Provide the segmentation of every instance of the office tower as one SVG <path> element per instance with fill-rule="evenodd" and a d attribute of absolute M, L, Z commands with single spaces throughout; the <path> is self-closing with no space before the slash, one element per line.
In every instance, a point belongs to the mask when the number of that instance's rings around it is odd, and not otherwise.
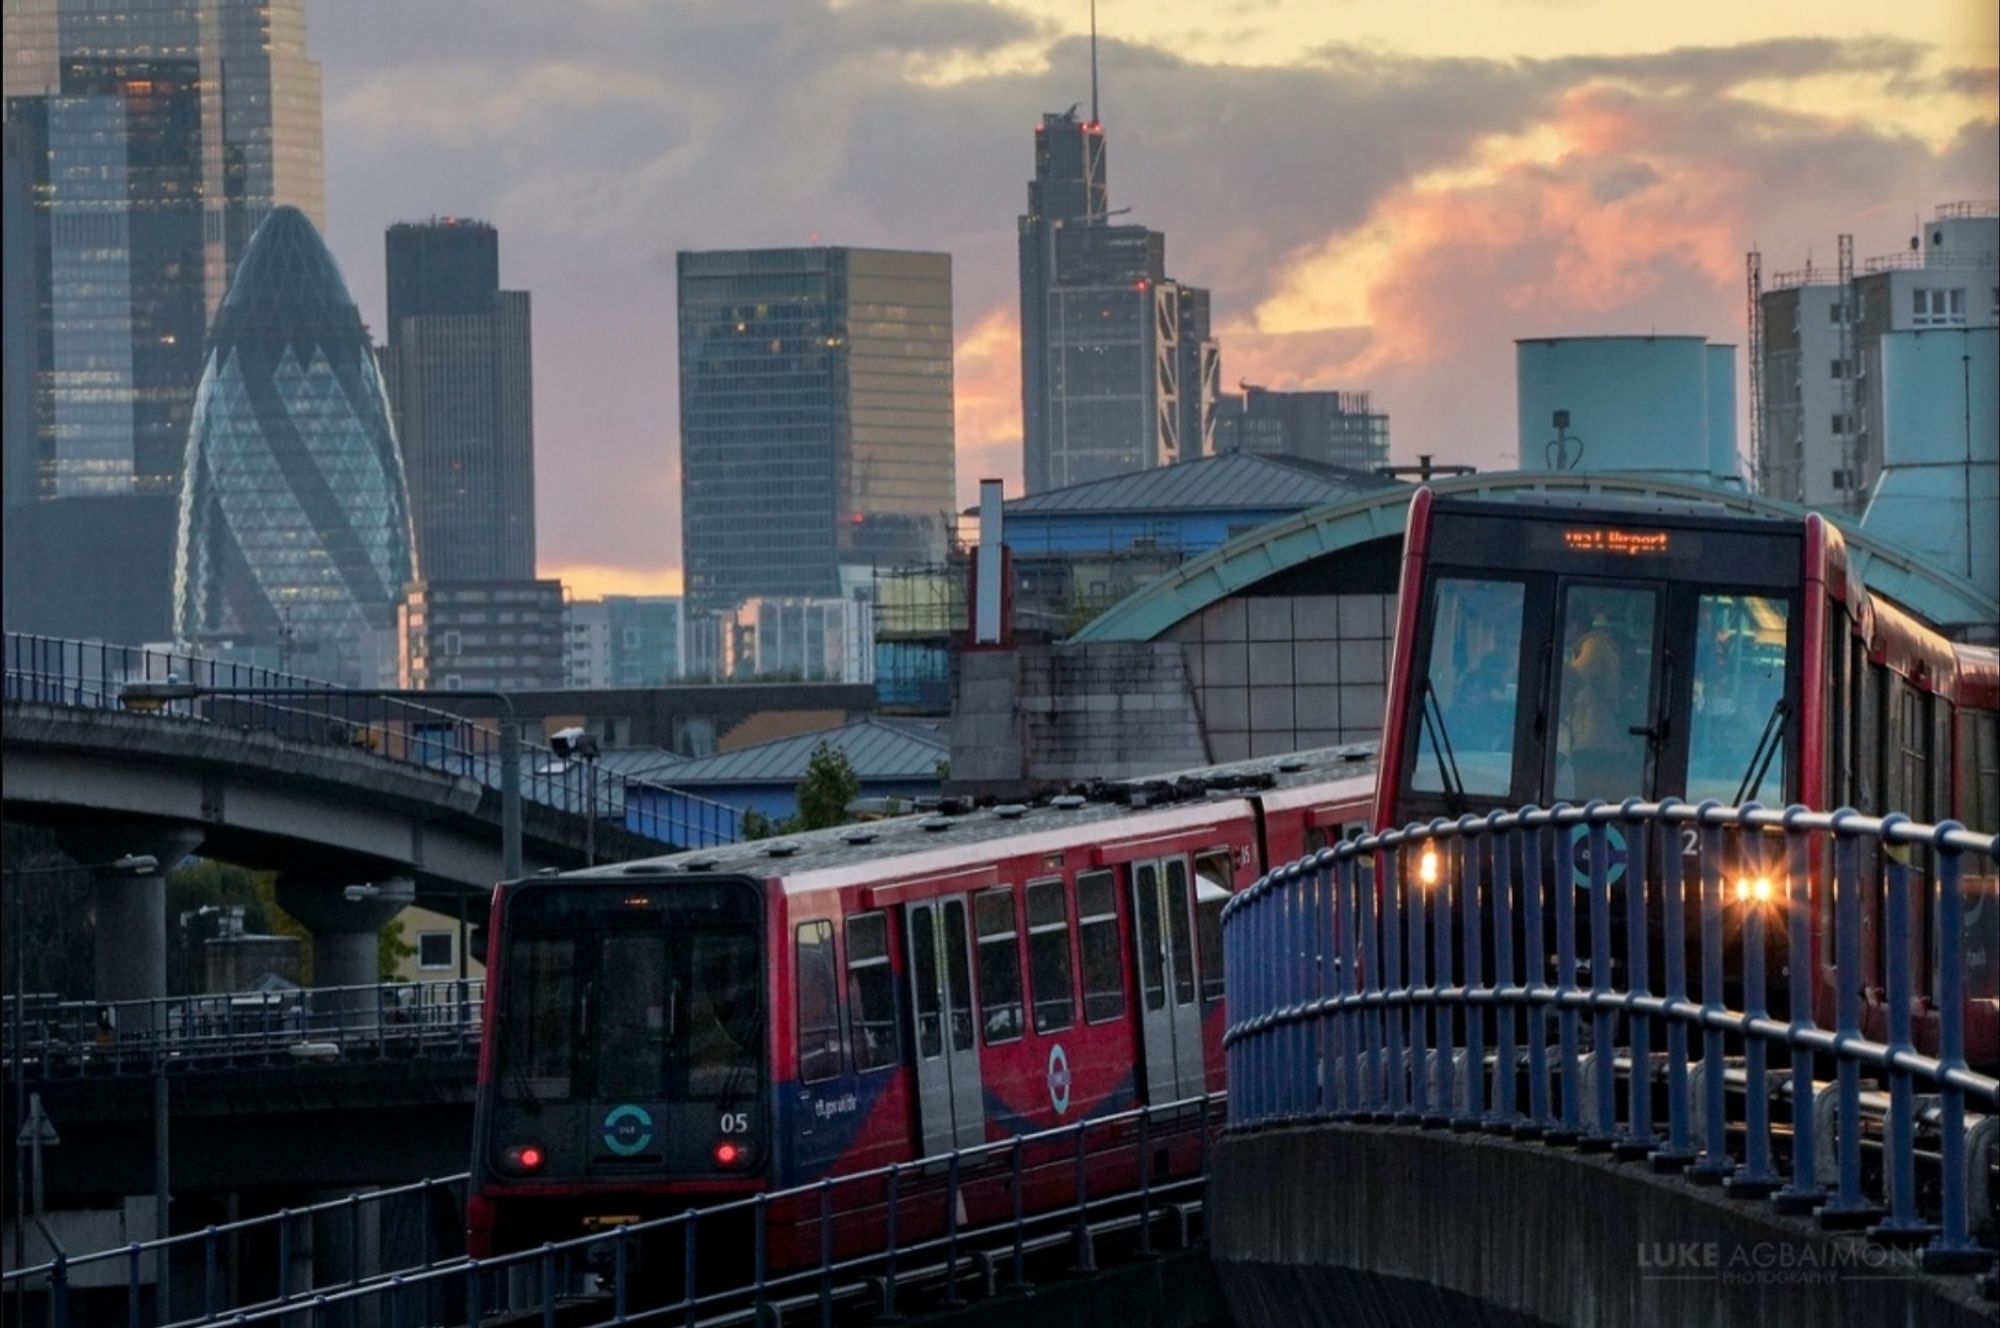
<path fill-rule="evenodd" d="M 1021 293 L 1024 481 L 1030 493 L 1156 466 L 1203 454 L 1210 431 L 1219 355 L 1209 332 L 1208 293 L 1170 279 L 1166 271 L 1164 234 L 1138 225 L 1109 224 L 1104 130 L 1096 118 L 1080 122 L 1074 109 L 1044 115 L 1036 130 L 1036 175 L 1029 185 L 1028 211 L 1018 219 Z"/>
<path fill-rule="evenodd" d="M 388 339 L 383 364 L 407 472 L 418 561 L 433 582 L 533 580 L 536 568 L 535 541 L 532 366 L 530 299 L 526 292 L 499 290 L 497 230 L 484 222 L 448 218 L 390 226 L 386 236 Z"/>
<path fill-rule="evenodd" d="M 1865 259 L 1855 271 L 1850 237 L 1842 237 L 1845 262 L 1779 273 L 1760 295 L 1762 400 L 1750 404 L 1762 413 L 1756 459 L 1759 490 L 1768 496 L 1859 515 L 1883 470 L 1892 381 L 1884 372 L 1884 341 L 1894 333 L 1987 327 L 2000 323 L 2000 211 L 1992 203 L 1941 204 L 1904 251 Z"/>
<path fill-rule="evenodd" d="M 1217 399 L 1214 421 L 1214 450 L 1218 453 L 1238 451 L 1296 457 L 1328 465 L 1369 472 L 1389 463 L 1388 415 L 1372 411 L 1368 392 L 1311 391 L 1277 391 L 1245 382 L 1240 393 L 1222 393 Z"/>
<path fill-rule="evenodd" d="M 297 654 L 300 671 L 341 679 L 367 674 L 371 634 L 379 640 L 394 632 L 395 606 L 405 584 L 419 578 L 413 562 L 406 484 L 390 413 L 370 340 L 334 261 L 304 213 L 289 207 L 274 210 L 259 228 L 215 321 L 189 443 L 174 582 L 176 635 L 192 643 Z"/>
<path fill-rule="evenodd" d="M 687 644 L 687 619 L 681 597 L 613 595 L 596 600 L 572 601 L 568 607 L 567 655 L 568 685 L 573 688 L 652 687 L 680 681 L 685 675 Z"/>
<path fill-rule="evenodd" d="M 5 469 L 8 507 L 6 598 L 9 628 L 131 639 L 135 631 L 157 640 L 171 618 L 172 511 L 176 507 L 207 329 L 258 222 L 280 202 L 322 216 L 319 70 L 304 54 L 304 0 L 9 0 L 4 12 L 6 251 Z M 119 551 L 111 565 L 94 553 L 99 548 Z"/>
<path fill-rule="evenodd" d="M 842 569 L 934 561 L 945 555 L 945 518 L 954 506 L 951 268 L 946 254 L 830 247 L 681 253 L 678 257 L 680 400 L 684 565 L 688 598 L 698 608 L 728 608 L 752 596 L 833 597 L 843 593 Z"/>

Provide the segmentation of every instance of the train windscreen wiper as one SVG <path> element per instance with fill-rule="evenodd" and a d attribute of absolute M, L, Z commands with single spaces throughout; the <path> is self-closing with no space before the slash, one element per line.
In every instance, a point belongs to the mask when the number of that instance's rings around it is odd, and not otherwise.
<path fill-rule="evenodd" d="M 1454 814 L 1460 814 L 1465 808 L 1464 787 L 1451 745 L 1443 712 L 1432 681 L 1426 677 L 1420 701 L 1420 711 L 1423 728 L 1430 740 L 1436 759 L 1448 810 Z"/>
<path fill-rule="evenodd" d="M 1781 696 L 1774 703 L 1735 795 L 1733 804 L 1739 806 L 1756 797 L 1770 766 L 1782 744 L 1783 723 L 1789 712 L 1788 702 Z"/>

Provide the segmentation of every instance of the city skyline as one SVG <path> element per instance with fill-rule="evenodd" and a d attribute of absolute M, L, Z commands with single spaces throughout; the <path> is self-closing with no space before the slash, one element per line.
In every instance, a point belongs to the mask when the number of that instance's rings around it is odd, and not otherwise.
<path fill-rule="evenodd" d="M 1450 22 L 1419 22 L 1376 5 L 1286 8 L 1232 16 L 1225 32 L 1192 6 L 1103 5 L 1104 123 L 1120 137 L 1121 201 L 1175 237 L 1175 265 L 1215 290 L 1215 334 L 1230 347 L 1225 381 L 1366 391 L 1398 420 L 1395 452 L 1496 465 L 1510 445 L 1512 337 L 1651 328 L 1741 339 L 1741 252 L 1754 244 L 1785 266 L 1851 228 L 1865 254 L 1900 248 L 1912 214 L 1944 199 L 1995 194 L 1991 7 L 1959 3 L 1899 19 L 1895 37 L 1863 6 L 1682 7 L 1670 38 L 1630 23 L 1612 6 L 1458 5 Z M 671 262 L 676 247 L 815 243 L 937 248 L 955 255 L 959 500 L 984 473 L 1020 484 L 1019 353 L 1012 227 L 1034 118 L 1089 96 L 1082 6 L 602 7 L 589 24 L 555 25 L 537 8 L 425 6 L 307 4 L 307 54 L 325 70 L 329 237 L 380 340 L 379 228 L 404 216 L 483 215 L 510 234 L 510 284 L 538 292 L 537 429 L 545 462 L 540 479 L 540 569 L 588 593 L 677 589 L 678 512 Z M 862 90 L 824 115 L 832 79 Z M 742 87 L 785 88 L 752 105 Z"/>

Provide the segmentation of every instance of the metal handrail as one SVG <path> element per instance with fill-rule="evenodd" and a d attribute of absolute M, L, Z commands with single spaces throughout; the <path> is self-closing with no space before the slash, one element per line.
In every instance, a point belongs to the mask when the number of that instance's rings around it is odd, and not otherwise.
<path fill-rule="evenodd" d="M 1880 1217 L 1881 1238 L 1929 1238 L 1925 1260 L 1938 1268 L 1976 1267 L 1992 1257 L 1968 1233 L 1967 1103 L 2000 1108 L 2000 1082 L 1965 1063 L 1967 861 L 2000 864 L 2000 837 L 1891 816 L 1633 799 L 1444 819 L 1359 837 L 1271 871 L 1223 908 L 1232 1129 L 1352 1118 L 1510 1132 L 1650 1158 L 1840 1226 Z M 1936 1054 L 1917 1050 L 1910 930 L 1914 859 L 1925 861 L 1935 883 Z M 1885 888 L 1885 1042 L 1863 1035 L 1862 890 Z M 1887 1081 L 1882 1192 L 1864 1191 L 1861 1163 L 1864 1070 Z M 1811 901 L 1831 898 L 1821 937 L 1840 982 L 1836 1028 L 1814 1023 Z M 1666 1137 L 1655 1126 L 1651 1091 L 1614 1092 L 1620 1063 L 1652 1070 L 1655 1032 L 1665 1034 Z M 1914 1171 L 1918 1130 L 1936 1134 L 1939 1178 L 1934 1228 L 1920 1211 Z M 1789 1018 L 1766 1009 L 1767 925 L 1778 929 L 1789 970 Z M 1820 1189 L 1814 1116 L 1821 1099 L 1836 1115 L 1837 1188 Z M 1790 1176 L 1773 1166 L 1772 1100 L 1790 1101 Z M 1645 891 L 1657 896 L 1664 982 L 1650 973 L 1652 920 Z M 1741 1050 L 1739 1114 L 1729 1115 L 1730 1044 Z M 1613 946 L 1613 888 L 1626 903 L 1619 945 Z M 1834 1063 L 1832 1083 L 1813 1078 L 1816 1056 Z M 1703 1139 L 1691 1137 L 1698 1075 Z M 1918 1086 L 1936 1095 L 1936 1110 L 1918 1110 Z M 1699 951 L 1698 983 L 1687 972 L 1691 938 Z M 1609 841 L 1622 835 L 1626 858 L 1614 867 Z M 1687 851 L 1696 853 L 1695 880 L 1683 881 Z M 1864 880 L 1862 846 L 1880 860 Z M 1518 1102 L 1524 1051 L 1528 1108 Z M 1689 938 L 1690 909 L 1698 909 L 1699 936 Z M 1790 1065 L 1769 1069 L 1774 1048 Z M 1745 1009 L 1725 1002 L 1739 986 Z"/>
<path fill-rule="evenodd" d="M 263 1063 L 298 1046 L 330 1045 L 343 1056 L 353 1049 L 386 1054 L 392 1046 L 425 1055 L 440 1047 L 455 1055 L 472 1055 L 481 1036 L 485 983 L 484 977 L 147 998 L 110 1002 L 52 1000 L 23 1006 L 21 1047 L 16 1049 L 11 1019 L 0 1042 L 6 1060 L 39 1059 L 45 1075 L 56 1065 L 72 1067 L 79 1076 L 89 1073 L 150 1072 L 157 1061 L 172 1070 L 213 1063 Z"/>
<path fill-rule="evenodd" d="M 541 1272 L 538 1307 L 551 1314 L 561 1293 L 552 1272 L 608 1251 L 613 1322 L 627 1322 L 635 1241 L 672 1233 L 681 1237 L 686 1260 L 683 1298 L 654 1312 L 691 1313 L 720 1301 L 755 1296 L 760 1311 L 773 1291 L 786 1287 L 816 1283 L 823 1303 L 831 1303 L 833 1275 L 881 1264 L 885 1311 L 893 1315 L 900 1258 L 941 1249 L 954 1269 L 962 1260 L 960 1242 L 1004 1232 L 1012 1235 L 1013 1281 L 1025 1285 L 1023 1261 L 1029 1227 L 1074 1222 L 1081 1259 L 1090 1267 L 1090 1211 L 1138 1196 L 1147 1211 L 1142 1246 L 1150 1249 L 1151 1199 L 1197 1183 L 1207 1169 L 1207 1141 L 1215 1107 L 1227 1103 L 1225 1094 L 1206 1094 L 1169 1103 L 1142 1106 L 965 1148 L 744 1197 L 486 1259 L 464 1257 L 416 1265 L 240 1307 L 215 1307 L 211 1275 L 204 1314 L 183 1324 L 281 1322 L 304 1311 L 319 1315 L 340 1305 L 387 1304 L 392 1314 L 412 1297 L 463 1289 L 473 1307 L 480 1305 L 480 1287 L 507 1270 L 533 1268 Z M 893 1215 L 904 1179 L 943 1177 L 943 1234 L 910 1241 L 899 1240 L 895 1220 L 888 1221 L 883 1249 L 836 1260 L 831 1235 L 834 1194 L 846 1186 L 881 1186 Z M 703 1221 L 744 1212 L 752 1216 L 756 1268 L 749 1281 L 698 1292 L 696 1227 Z M 774 1202 L 817 1198 L 821 1237 L 818 1263 L 774 1275 L 767 1269 L 768 1211 Z M 135 1271 L 127 1292 L 138 1305 L 140 1258 L 167 1242 L 157 1241 L 49 1261 L 6 1275 L 6 1283 L 45 1278 L 52 1301 L 51 1325 L 67 1326 L 71 1270 L 83 1263 L 126 1257 Z M 1073 1202 L 1028 1214 L 1021 1200 L 1028 1149 L 1073 1140 Z M 1155 1119 L 1184 1120 L 1191 1115 L 1202 1146 L 1197 1176 L 1169 1182 L 1155 1181 L 1145 1156 Z M 964 1230 L 957 1218 L 967 1167 L 1005 1158 L 1012 1216 Z M 1135 1123 L 1138 1129 L 1113 1147 L 1134 1152 L 1135 1185 L 1115 1192 L 1091 1193 L 1089 1165 L 1107 1155 L 1088 1151 L 1088 1133 Z M 337 1210 L 364 1198 L 392 1197 L 383 1191 L 257 1219 L 261 1223 L 291 1220 L 308 1211 Z M 227 1229 L 217 1227 L 172 1238 L 174 1242 L 206 1241 L 210 1250 Z M 454 1177 L 399 1188 L 398 1194 L 464 1179 Z"/>
<path fill-rule="evenodd" d="M 262 729 L 290 739 L 363 750 L 380 758 L 465 776 L 493 789 L 501 786 L 499 730 L 437 706 L 352 692 L 332 683 L 265 668 L 174 652 L 6 632 L 5 699 L 89 709 L 120 709 L 119 692 L 126 683 L 180 681 L 208 687 L 296 689 L 307 694 L 286 704 L 275 698 L 221 696 L 169 702 L 161 712 L 178 718 Z M 681 847 L 705 847 L 740 839 L 740 809 L 670 785 L 601 770 L 559 757 L 551 747 L 523 742 L 523 799 L 575 815 L 595 814 L 647 839 Z"/>

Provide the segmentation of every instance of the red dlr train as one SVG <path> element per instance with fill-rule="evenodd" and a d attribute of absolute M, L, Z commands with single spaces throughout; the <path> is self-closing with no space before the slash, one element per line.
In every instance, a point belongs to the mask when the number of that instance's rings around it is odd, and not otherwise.
<path fill-rule="evenodd" d="M 470 1250 L 484 1256 L 763 1191 L 775 1191 L 1135 1107 L 1185 1100 L 1223 1087 L 1220 905 L 1266 870 L 1364 827 L 1375 789 L 1372 747 L 1259 760 L 1021 805 L 901 818 L 502 884 L 495 892 L 488 932 L 488 984 L 468 1209 Z M 816 1202 L 767 1212 L 771 1267 L 817 1259 L 820 1237 Z M 835 1188 L 837 1253 L 880 1242 L 881 1196 L 852 1185 Z M 1026 1158 L 1024 1190 L 1030 1210 L 1060 1205 L 1072 1195 L 1073 1152 Z M 961 1186 L 968 1222 L 1011 1211 L 1008 1167 L 969 1169 Z M 1160 1178 L 1192 1173 L 1200 1150 L 1191 1119 L 1155 1128 L 1152 1165 Z M 1093 1136 L 1092 1185 L 1133 1179 L 1134 1139 Z M 944 1186 L 943 1172 L 906 1183 L 900 1236 L 917 1240 L 942 1209 L 919 1191 Z"/>

